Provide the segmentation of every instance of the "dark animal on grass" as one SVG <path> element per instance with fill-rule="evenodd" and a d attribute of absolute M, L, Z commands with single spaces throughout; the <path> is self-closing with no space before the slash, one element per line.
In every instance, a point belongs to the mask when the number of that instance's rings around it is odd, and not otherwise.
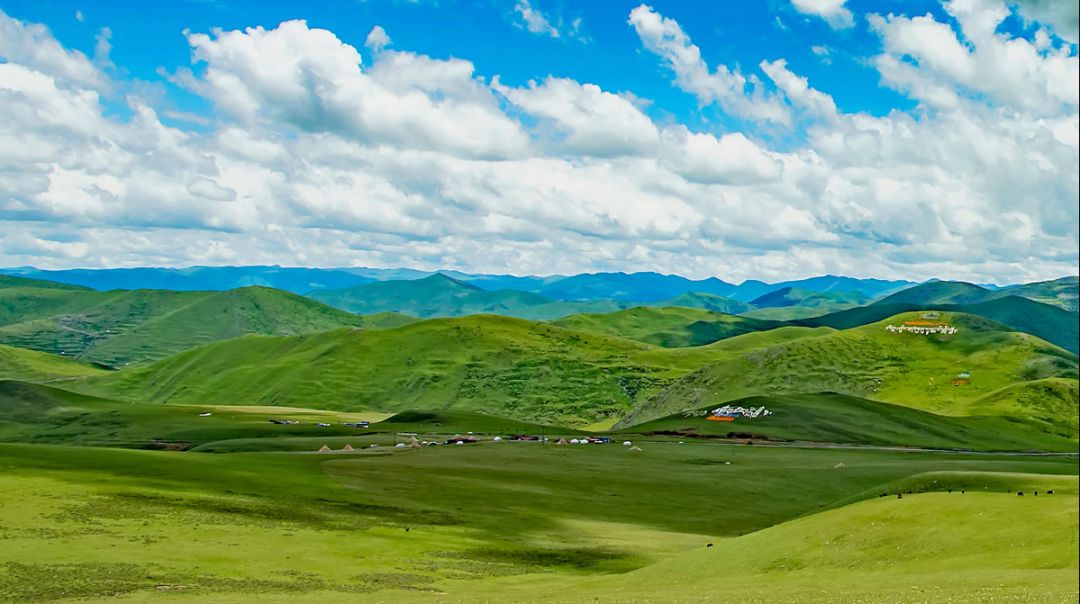
<path fill-rule="evenodd" d="M 707 546 L 707 548 L 712 548 L 714 544 L 712 543 L 708 543 Z"/>
<path fill-rule="evenodd" d="M 898 493 L 897 495 L 897 499 L 903 499 L 902 494 Z"/>
<path fill-rule="evenodd" d="M 1018 491 L 1017 494 L 1017 496 L 1024 496 L 1024 493 L 1022 491 Z"/>
<path fill-rule="evenodd" d="M 1054 491 L 1052 490 L 1048 490 L 1046 493 L 1047 495 L 1054 494 Z"/>

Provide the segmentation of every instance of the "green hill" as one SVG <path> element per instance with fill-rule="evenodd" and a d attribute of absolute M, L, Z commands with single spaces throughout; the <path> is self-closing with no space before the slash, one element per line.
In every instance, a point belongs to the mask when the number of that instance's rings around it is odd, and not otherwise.
<path fill-rule="evenodd" d="M 312 292 L 310 297 L 335 307 L 360 314 L 383 312 L 399 312 L 422 318 L 456 317 L 477 314 L 495 314 L 535 320 L 550 320 L 581 312 L 609 312 L 625 308 L 628 304 L 609 300 L 579 301 L 564 301 L 551 299 L 535 293 L 509 289 L 487 290 L 439 273 L 421 279 L 382 281 L 339 290 L 327 290 Z"/>
<path fill-rule="evenodd" d="M 348 326 L 361 327 L 392 327 L 411 321 L 407 316 L 388 314 L 360 317 L 284 291 L 260 287 L 208 292 L 149 290 L 117 290 L 105 292 L 15 287 L 0 290 L 0 342 L 8 344 L 116 366 L 160 358 L 205 343 L 252 333 L 289 335 L 322 331 Z"/>
<path fill-rule="evenodd" d="M 0 344 L 0 379 L 39 381 L 52 381 L 98 375 L 105 373 L 102 369 L 89 364 L 79 362 L 60 356 Z"/>
<path fill-rule="evenodd" d="M 1071 601 L 1077 598 L 1077 477 L 965 473 L 924 474 L 923 481 L 936 492 L 873 499 L 807 516 L 682 555 L 624 575 L 581 580 L 578 585 L 562 587 L 586 599 L 594 594 L 610 601 L 701 601 L 700 594 L 708 592 L 710 602 L 912 602 Z M 1056 495 L 1016 498 L 1010 491 L 1053 490 Z M 533 597 L 523 588 L 519 598 Z M 968 487 L 962 496 L 959 485 Z"/>
<path fill-rule="evenodd" d="M 1074 439 L 1080 431 L 1080 416 L 1080 398 L 1077 380 L 1064 378 L 1048 378 L 1013 384 L 987 394 L 972 403 L 969 410 L 972 415 L 1000 415 L 1025 419 L 1040 423 L 1048 429 L 1071 435 Z"/>
<path fill-rule="evenodd" d="M 899 313 L 919 310 L 969 313 L 985 317 L 1005 325 L 1014 330 L 1032 334 L 1075 353 L 1080 352 L 1080 315 L 1018 296 L 1004 296 L 975 303 L 966 304 L 908 303 L 884 304 L 877 303 L 808 319 L 792 320 L 792 324 L 804 326 L 827 326 L 839 329 L 846 329 L 879 321 Z"/>
<path fill-rule="evenodd" d="M 914 286 L 878 300 L 878 304 L 916 303 L 921 304 L 963 304 L 983 302 L 1009 296 L 1017 296 L 1058 307 L 1071 312 L 1077 312 L 1077 300 L 1080 293 L 1080 278 L 1073 276 L 1047 281 L 1010 286 L 994 290 L 981 287 L 970 283 L 946 281 L 930 282 Z"/>
<path fill-rule="evenodd" d="M 947 415 L 970 415 L 971 406 L 978 398 L 1015 383 L 1053 377 L 1077 378 L 1077 356 L 1031 335 L 1011 331 L 1005 326 L 974 315 L 941 312 L 939 319 L 960 329 L 955 335 L 923 335 L 887 332 L 886 327 L 921 318 L 922 313 L 905 313 L 868 325 L 741 351 L 732 357 L 700 369 L 645 402 L 621 424 L 625 426 L 657 418 L 679 411 L 698 408 L 751 395 L 832 391 L 905 405 Z M 964 370 L 972 372 L 969 384 L 954 386 L 951 381 Z"/>
<path fill-rule="evenodd" d="M 594 333 L 573 331 L 519 319 L 490 315 L 476 315 L 452 319 L 433 319 L 386 331 L 341 330 L 308 336 L 286 337 L 251 336 L 213 344 L 176 355 L 144 368 L 135 368 L 94 384 L 94 388 L 117 398 L 158 402 L 242 403 L 356 410 L 456 409 L 552 423 L 587 423 L 628 411 L 644 392 L 654 391 L 690 368 L 694 360 L 645 360 L 651 346 Z"/>
<path fill-rule="evenodd" d="M 1019 295 L 1042 303 L 1054 305 L 1068 311 L 1077 312 L 1078 308 L 1078 296 L 1080 296 L 1080 279 L 1076 276 L 1071 276 L 1049 281 L 1032 283 L 1014 286 L 1003 289 L 1000 293 L 1007 295 Z"/>
<path fill-rule="evenodd" d="M 553 324 L 566 328 L 598 332 L 666 347 L 698 346 L 746 333 L 780 327 L 780 323 L 724 314 L 696 308 L 676 307 L 637 307 L 605 314 L 586 314 L 574 315 L 557 320 Z"/>
<path fill-rule="evenodd" d="M 961 304 L 985 301 L 993 292 L 977 285 L 965 282 L 951 281 L 932 281 L 905 289 L 882 298 L 873 303 L 877 305 L 910 304 Z"/>
<path fill-rule="evenodd" d="M 741 314 L 755 309 L 752 305 L 718 295 L 698 292 L 688 292 L 660 302 L 649 304 L 649 306 L 666 307 L 676 307 L 697 308 L 727 314 Z"/>
<path fill-rule="evenodd" d="M 27 278 L 0 273 L 0 289 L 20 287 L 26 287 L 42 289 L 52 289 L 76 291 L 89 291 L 89 288 L 44 280 Z"/>
<path fill-rule="evenodd" d="M 988 417 L 954 417 L 939 415 L 899 405 L 834 393 L 756 396 L 739 399 L 731 404 L 746 408 L 765 407 L 769 414 L 752 418 L 742 417 L 730 422 L 707 420 L 715 406 L 676 414 L 627 428 L 625 432 L 691 437 L 746 439 L 750 437 L 774 440 L 825 442 L 851 444 L 989 450 L 1044 450 L 1075 451 L 1077 446 L 1075 426 L 1056 424 L 1049 427 L 1041 423 L 1005 419 L 1002 415 L 1016 415 L 1012 408 L 987 408 L 979 413 Z M 1062 405 L 1061 413 L 1075 422 L 1077 405 L 1074 397 L 1069 411 L 1068 405 Z M 1039 405 L 1049 397 L 1035 396 L 1032 401 Z M 1076 384 L 1073 380 L 1072 391 L 1075 398 Z M 1067 384 L 1060 384 L 1061 388 L 1068 390 Z"/>
<path fill-rule="evenodd" d="M 149 365 L 86 381 L 76 388 L 125 401 L 278 405 L 344 410 L 461 410 L 560 425 L 582 425 L 625 414 L 628 421 L 643 421 L 745 395 L 835 391 L 961 416 L 973 400 L 1013 383 L 1052 377 L 1076 378 L 1077 357 L 1041 340 L 977 317 L 958 314 L 945 317 L 961 329 L 955 336 L 919 336 L 886 332 L 886 322 L 843 331 L 786 327 L 731 337 L 706 346 L 666 349 L 596 333 L 490 315 L 422 321 L 391 330 L 344 330 L 294 337 L 249 336 L 199 347 Z M 961 370 L 974 372 L 971 384 L 956 388 L 949 383 Z M 906 320 L 916 314 L 892 318 L 891 323 Z"/>

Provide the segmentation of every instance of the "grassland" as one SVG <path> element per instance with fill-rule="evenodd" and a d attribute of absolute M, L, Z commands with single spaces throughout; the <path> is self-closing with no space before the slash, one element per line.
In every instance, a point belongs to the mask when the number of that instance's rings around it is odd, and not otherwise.
<path fill-rule="evenodd" d="M 700 346 L 730 337 L 780 327 L 781 323 L 736 316 L 702 309 L 685 307 L 636 307 L 611 313 L 574 315 L 552 322 L 558 326 L 571 329 L 597 332 L 665 347 L 681 347 Z"/>
<path fill-rule="evenodd" d="M 918 407 L 943 414 L 964 415 L 973 400 L 1014 383 L 1053 377 L 1076 379 L 1077 357 L 1040 340 L 975 317 L 957 314 L 946 318 L 962 327 L 958 335 L 926 337 L 886 332 L 882 323 L 842 331 L 787 327 L 728 338 L 706 346 L 668 349 L 596 333 L 489 315 L 423 321 L 390 330 L 341 330 L 309 336 L 281 337 L 250 336 L 204 346 L 146 366 L 80 381 L 67 387 L 113 399 L 158 403 L 282 405 L 348 411 L 453 410 L 478 412 L 525 421 L 577 426 L 622 416 L 625 425 L 748 395 L 833 391 Z M 964 369 L 974 372 L 971 385 L 954 388 L 949 381 Z"/>
<path fill-rule="evenodd" d="M 753 418 L 740 418 L 733 422 L 719 422 L 706 419 L 713 407 L 676 414 L 627 428 L 623 432 L 696 438 L 759 439 L 873 445 L 985 450 L 1049 450 L 1077 452 L 1076 423 L 1057 422 L 1049 425 L 1039 420 L 1021 420 L 1013 409 L 979 409 L 979 417 L 957 417 L 943 416 L 898 405 L 834 393 L 759 396 L 738 399 L 737 404 L 744 407 L 766 407 L 772 414 Z M 1033 381 L 1032 388 L 1055 387 L 1068 389 L 1068 384 L 1055 382 L 1054 386 Z M 1041 402 L 1046 399 L 1046 393 L 1036 393 L 1036 398 Z M 994 394 L 994 400 L 1010 400 L 1002 394 Z M 1075 397 L 1075 381 L 1072 392 Z"/>
<path fill-rule="evenodd" d="M 263 287 L 251 287 L 220 292 L 182 292 L 158 290 L 121 290 L 98 292 L 76 289 L 24 287 L 0 288 L 0 343 L 116 366 L 158 359 L 206 343 L 253 333 L 288 335 L 319 332 L 347 326 L 373 328 L 398 326 L 413 320 L 400 314 L 391 313 L 362 317 L 332 308 L 298 295 Z"/>
<path fill-rule="evenodd" d="M 1077 356 L 1031 336 L 1010 331 L 999 324 L 972 315 L 941 312 L 941 319 L 960 328 L 956 335 L 921 335 L 887 332 L 885 326 L 919 318 L 921 313 L 905 313 L 861 327 L 793 340 L 746 351 L 696 371 L 640 405 L 621 425 L 629 425 L 708 405 L 752 395 L 833 391 L 904 405 L 946 415 L 970 415 L 976 399 L 1016 383 L 1055 377 L 1076 380 Z M 952 386 L 952 379 L 965 370 L 971 372 L 970 384 Z M 738 341 L 738 337 L 717 344 Z"/>
<path fill-rule="evenodd" d="M 105 374 L 104 370 L 89 364 L 76 361 L 60 356 L 0 344 L 0 380 L 58 381 L 81 377 L 90 377 Z"/>
<path fill-rule="evenodd" d="M 992 588 L 1001 592 L 1068 594 L 1065 578 L 1074 577 L 1076 512 L 1075 459 L 861 451 L 805 450 L 643 442 L 639 453 L 617 445 L 543 446 L 533 443 L 508 443 L 354 453 L 350 455 L 208 454 L 77 448 L 42 445 L 0 445 L 0 510 L 0 602 L 89 601 L 108 596 L 125 601 L 271 602 L 276 601 L 522 601 L 538 599 L 667 601 L 724 595 L 740 601 L 810 593 L 834 579 L 833 590 L 856 589 L 850 565 L 864 564 L 875 572 L 860 589 L 879 598 L 906 577 L 921 576 L 934 561 L 949 563 L 978 531 L 984 534 L 951 576 L 937 575 L 927 588 L 939 589 L 950 578 L 971 589 L 982 571 L 1008 571 Z M 944 490 L 953 484 L 1003 491 L 1035 484 L 1058 491 L 1052 496 L 1019 498 L 1002 494 L 907 495 L 906 491 Z M 1020 516 L 1033 514 L 1060 539 L 1045 539 Z M 904 523 L 913 523 L 914 550 L 898 549 Z M 903 502 L 889 498 L 836 507 L 876 496 L 881 489 L 905 492 Z M 712 589 L 718 573 L 724 577 L 725 591 Z M 998 548 L 987 548 L 991 535 L 1001 536 Z M 658 497 L 654 485 L 662 478 L 665 496 Z M 912 477 L 932 471 L 934 479 Z M 786 569 L 782 558 L 799 563 Z"/>

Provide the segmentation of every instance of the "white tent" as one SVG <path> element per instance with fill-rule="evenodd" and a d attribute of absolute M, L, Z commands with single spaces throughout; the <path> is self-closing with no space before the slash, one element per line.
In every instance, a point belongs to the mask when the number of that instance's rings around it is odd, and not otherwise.
<path fill-rule="evenodd" d="M 501 442 L 502 440 L 502 438 L 498 436 L 496 436 L 492 438 L 493 442 Z"/>
<path fill-rule="evenodd" d="M 632 442 L 630 441 L 625 441 L 621 444 L 623 444 L 623 446 L 631 446 L 632 444 Z"/>

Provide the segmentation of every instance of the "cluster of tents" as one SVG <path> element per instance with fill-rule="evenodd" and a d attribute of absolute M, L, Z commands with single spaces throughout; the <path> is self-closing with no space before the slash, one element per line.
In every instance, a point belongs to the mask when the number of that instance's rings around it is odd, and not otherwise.
<path fill-rule="evenodd" d="M 561 438 L 554 444 L 558 445 L 587 444 L 604 444 L 611 443 L 613 439 L 606 437 L 583 437 L 569 439 Z M 421 448 L 425 446 L 443 445 L 443 442 L 429 441 L 420 441 L 414 436 L 410 436 L 408 441 L 394 444 L 395 448 Z M 479 442 L 479 438 L 471 434 L 467 436 L 456 435 L 446 440 L 445 444 L 464 445 L 462 444 Z M 634 445 L 630 440 L 621 442 L 623 446 L 628 447 L 630 451 L 641 451 L 640 447 Z M 324 444 L 316 452 L 321 453 L 331 453 L 336 451 Z M 355 450 L 351 444 L 345 444 L 338 452 L 351 452 Z M 495 444 L 503 441 L 502 437 L 496 436 L 491 439 Z M 372 442 L 367 448 L 374 449 L 380 446 Z"/>

